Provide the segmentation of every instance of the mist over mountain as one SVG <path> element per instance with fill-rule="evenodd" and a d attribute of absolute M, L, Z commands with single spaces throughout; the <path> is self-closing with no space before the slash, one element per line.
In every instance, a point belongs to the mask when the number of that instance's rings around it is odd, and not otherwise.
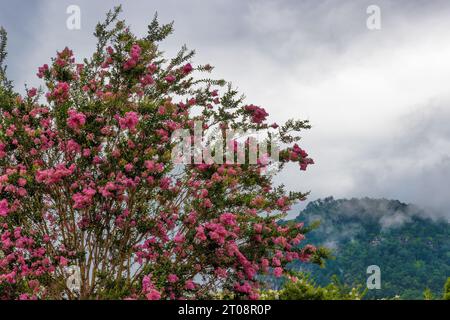
<path fill-rule="evenodd" d="M 437 296 L 441 296 L 443 285 L 450 274 L 450 225 L 447 220 L 428 218 L 428 214 L 418 207 L 395 200 L 362 198 L 363 199 L 342 199 L 336 200 L 332 197 L 312 201 L 295 219 L 310 224 L 320 220 L 320 226 L 308 234 L 308 242 L 330 248 L 335 259 L 327 261 L 325 269 L 314 265 L 295 265 L 295 267 L 310 272 L 319 284 L 326 284 L 333 275 L 337 276 L 342 283 L 365 286 L 369 274 L 366 273 L 368 265 L 378 265 L 381 270 L 381 289 L 368 290 L 366 298 L 388 298 L 397 295 L 406 299 L 423 299 L 423 292 L 427 287 Z"/>

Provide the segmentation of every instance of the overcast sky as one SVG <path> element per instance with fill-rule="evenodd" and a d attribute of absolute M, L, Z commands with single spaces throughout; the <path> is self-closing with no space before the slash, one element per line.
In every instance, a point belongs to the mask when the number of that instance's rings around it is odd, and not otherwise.
<path fill-rule="evenodd" d="M 0 4 L 0 22 L 9 32 L 8 74 L 14 81 L 17 89 L 23 91 L 24 84 L 35 86 L 41 84 L 35 76 L 37 68 L 67 45 L 81 58 L 89 55 L 94 50 L 95 40 L 92 34 L 95 25 L 114 5 L 122 3 L 124 17 L 136 33 L 143 35 L 156 10 L 162 22 L 175 21 L 175 34 L 163 44 L 168 53 L 175 53 L 183 43 L 198 51 L 193 63 L 214 64 L 216 77 L 232 81 L 247 97 L 247 102 L 263 106 L 271 115 L 271 120 L 279 122 L 293 117 L 310 120 L 314 128 L 305 134 L 302 144 L 317 163 L 304 173 L 291 166 L 277 178 L 293 190 L 312 190 L 310 200 L 331 195 L 335 197 L 384 197 L 418 204 L 450 217 L 450 1 L 348 1 L 252 0 L 104 1 L 28 1 L 2 0 Z M 78 5 L 81 10 L 81 30 L 69 30 L 66 26 L 68 5 Z M 373 4 L 381 8 L 381 30 L 369 30 L 366 25 L 368 6 Z"/>

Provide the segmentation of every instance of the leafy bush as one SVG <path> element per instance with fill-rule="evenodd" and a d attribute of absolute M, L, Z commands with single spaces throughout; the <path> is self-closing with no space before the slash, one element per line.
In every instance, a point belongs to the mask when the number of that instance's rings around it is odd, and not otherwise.
<path fill-rule="evenodd" d="M 263 291 L 261 298 L 269 300 L 277 299 L 284 300 L 361 300 L 365 294 L 365 291 L 363 291 L 358 287 L 351 288 L 340 283 L 336 278 L 332 278 L 331 283 L 323 287 L 319 286 L 311 279 L 309 275 L 302 273 L 297 273 L 296 276 L 289 276 L 281 290 L 271 290 Z"/>
<path fill-rule="evenodd" d="M 450 300 L 450 277 L 449 277 L 446 282 L 444 288 L 444 292 L 443 299 L 446 300 Z"/>

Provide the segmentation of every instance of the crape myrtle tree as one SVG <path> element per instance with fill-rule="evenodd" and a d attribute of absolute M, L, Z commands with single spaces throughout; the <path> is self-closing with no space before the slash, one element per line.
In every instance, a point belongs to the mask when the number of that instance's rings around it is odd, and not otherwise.
<path fill-rule="evenodd" d="M 261 161 L 255 164 L 213 163 L 186 164 L 176 169 L 170 155 L 175 143 L 171 136 L 176 129 L 187 129 L 192 132 L 195 121 L 201 121 L 204 128 L 272 130 L 282 144 L 277 172 L 288 162 L 297 162 L 303 171 L 312 161 L 296 143 L 299 130 L 309 128 L 308 122 L 290 120 L 285 125 L 268 124 L 265 109 L 252 105 L 246 105 L 235 90 L 224 82 L 194 75 L 212 71 L 209 65 L 190 65 L 194 52 L 183 47 L 173 59 L 165 59 L 157 44 L 172 32 L 172 24 L 160 25 L 155 15 L 144 38 L 137 38 L 119 18 L 119 7 L 108 13 L 105 21 L 98 24 L 94 33 L 98 40 L 95 54 L 81 63 L 75 60 L 72 50 L 65 48 L 48 64 L 39 67 L 37 75 L 44 82 L 41 88 L 27 88 L 24 95 L 17 94 L 6 77 L 5 58 L 6 32 L 1 31 L 0 91 L 0 298 L 7 299 L 191 299 L 215 298 L 258 299 L 263 275 L 282 277 L 289 262 L 296 260 L 320 260 L 319 250 L 302 242 L 307 228 L 297 223 L 278 223 L 292 204 L 305 198 L 305 193 L 289 192 L 272 185 L 272 175 L 263 174 L 267 164 Z M 68 281 L 70 268 L 80 271 L 73 276 L 79 288 L 72 287 Z"/>

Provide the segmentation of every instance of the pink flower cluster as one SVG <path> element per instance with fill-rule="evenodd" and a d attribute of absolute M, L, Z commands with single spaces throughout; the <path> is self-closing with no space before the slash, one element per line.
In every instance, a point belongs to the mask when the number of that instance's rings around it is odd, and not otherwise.
<path fill-rule="evenodd" d="M 44 66 L 38 68 L 38 72 L 37 75 L 39 78 L 43 78 L 46 72 L 48 72 L 49 68 L 50 67 L 46 64 L 42 65 Z"/>
<path fill-rule="evenodd" d="M 63 102 L 68 99 L 69 95 L 70 85 L 66 82 L 59 82 L 52 92 L 46 94 L 47 98 L 51 101 L 53 100 L 57 102 Z"/>
<path fill-rule="evenodd" d="M 37 89 L 36 88 L 32 88 L 28 90 L 27 94 L 29 98 L 31 98 L 35 97 L 37 93 Z"/>
<path fill-rule="evenodd" d="M 253 105 L 248 105 L 244 107 L 245 111 L 249 112 L 251 115 L 253 123 L 260 124 L 267 119 L 266 118 L 269 114 L 263 108 Z"/>
<path fill-rule="evenodd" d="M 55 267 L 51 260 L 46 256 L 47 250 L 43 247 L 39 246 L 33 238 L 33 234 L 28 236 L 23 233 L 21 227 L 16 227 L 12 228 L 5 222 L 0 225 L 0 249 L 4 254 L 0 259 L 0 284 L 3 288 L 7 288 L 7 284 L 15 284 L 26 279 L 27 286 L 31 289 L 30 294 L 22 294 L 17 298 L 24 299 L 36 299 L 39 292 L 41 290 L 39 281 L 34 279 L 39 277 L 49 272 L 55 272 Z M 3 299 L 7 291 L 1 291 L 0 295 Z M 27 257 L 32 257 L 33 263 L 27 262 Z"/>
<path fill-rule="evenodd" d="M 82 190 L 82 192 L 74 194 L 72 197 L 74 204 L 73 208 L 76 209 L 82 209 L 88 206 L 92 203 L 93 198 L 97 191 L 91 188 L 87 188 Z"/>
<path fill-rule="evenodd" d="M 84 114 L 73 109 L 69 109 L 68 112 L 69 117 L 68 117 L 67 121 L 67 125 L 71 128 L 76 131 L 80 129 L 86 122 L 86 117 Z"/>
<path fill-rule="evenodd" d="M 135 112 L 127 112 L 124 117 L 118 117 L 119 124 L 121 129 L 126 130 L 124 129 L 128 129 L 131 131 L 135 131 L 135 129 L 139 121 L 138 114 Z"/>
<path fill-rule="evenodd" d="M 165 78 L 165 80 L 169 83 L 174 83 L 176 81 L 176 77 L 175 76 L 170 74 L 171 75 L 167 75 Z"/>
<path fill-rule="evenodd" d="M 0 216 L 6 217 L 9 212 L 9 205 L 7 200 L 6 199 L 2 199 L 1 201 L 0 199 Z"/>
<path fill-rule="evenodd" d="M 46 184 L 47 185 L 55 184 L 59 182 L 64 178 L 69 176 L 73 174 L 76 168 L 76 164 L 71 164 L 68 168 L 65 163 L 62 163 L 57 165 L 56 164 L 55 168 L 52 168 L 44 170 L 38 170 L 36 173 L 35 177 L 37 182 Z"/>
<path fill-rule="evenodd" d="M 5 151 L 6 145 L 4 143 L 0 142 L 0 159 L 4 158 L 6 156 L 6 152 Z"/>
<path fill-rule="evenodd" d="M 193 70 L 193 68 L 191 64 L 189 63 L 188 63 L 182 67 L 182 70 L 184 74 L 188 74 L 192 72 Z"/>
<path fill-rule="evenodd" d="M 143 292 L 148 300 L 160 300 L 161 298 L 161 293 L 157 290 L 156 290 L 154 285 L 151 280 L 151 277 L 147 275 L 143 277 L 142 284 L 142 288 Z"/>
<path fill-rule="evenodd" d="M 308 165 L 314 164 L 314 160 L 310 158 L 308 158 L 308 155 L 306 151 L 302 149 L 296 144 L 295 144 L 292 149 L 291 153 L 290 154 L 290 160 L 293 161 L 299 161 L 300 169 L 304 171 L 305 170 L 307 169 Z"/>
<path fill-rule="evenodd" d="M 139 45 L 137 44 L 133 44 L 130 51 L 130 58 L 127 60 L 126 61 L 123 66 L 124 70 L 129 70 L 133 68 L 137 65 L 138 62 L 142 51 Z"/>
<path fill-rule="evenodd" d="M 141 83 L 143 87 L 150 85 L 152 85 L 154 82 L 154 80 L 151 74 L 147 74 L 145 75 L 140 79 L 140 83 Z"/>

